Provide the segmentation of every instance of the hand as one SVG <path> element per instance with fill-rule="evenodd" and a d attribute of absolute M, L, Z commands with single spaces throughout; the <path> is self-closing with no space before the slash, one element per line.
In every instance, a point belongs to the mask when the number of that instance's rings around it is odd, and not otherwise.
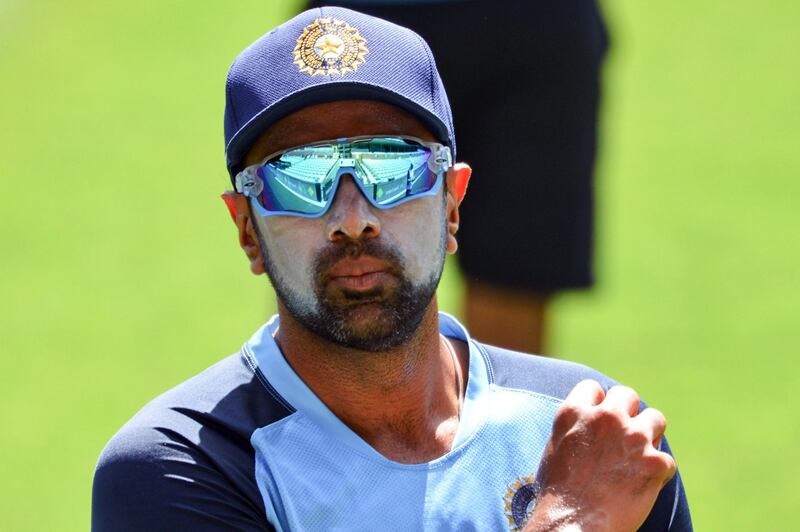
<path fill-rule="evenodd" d="M 658 411 L 649 407 L 638 414 L 639 398 L 635 391 L 623 386 L 612 387 L 606 394 L 597 382 L 586 380 L 577 384 L 556 413 L 553 430 L 537 474 L 540 490 L 536 506 L 525 531 L 583 530 L 620 532 L 636 530 L 646 519 L 660 490 L 675 474 L 676 466 L 672 456 L 657 450 L 666 426 L 666 418 Z"/>

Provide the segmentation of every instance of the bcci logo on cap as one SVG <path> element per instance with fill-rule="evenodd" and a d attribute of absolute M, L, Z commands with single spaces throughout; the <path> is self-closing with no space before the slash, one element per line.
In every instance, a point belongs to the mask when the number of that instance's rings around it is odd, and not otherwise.
<path fill-rule="evenodd" d="M 343 21 L 331 17 L 317 19 L 311 24 L 305 27 L 294 49 L 294 64 L 298 65 L 300 71 L 313 75 L 327 75 L 332 74 L 343 75 L 354 72 L 365 60 L 365 55 L 368 51 L 366 47 L 366 40 L 359 34 L 358 30 Z"/>

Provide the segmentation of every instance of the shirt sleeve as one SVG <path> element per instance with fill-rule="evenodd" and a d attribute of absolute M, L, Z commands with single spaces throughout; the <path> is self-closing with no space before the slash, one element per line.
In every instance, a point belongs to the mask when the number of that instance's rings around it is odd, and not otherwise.
<path fill-rule="evenodd" d="M 96 532 L 153 531 L 186 531 L 205 532 L 229 530 L 246 531 L 272 531 L 264 513 L 237 485 L 237 480 L 226 473 L 220 461 L 226 458 L 205 452 L 191 440 L 173 431 L 151 427 L 125 428 L 111 440 L 102 453 L 95 472 L 92 497 L 92 530 Z"/>

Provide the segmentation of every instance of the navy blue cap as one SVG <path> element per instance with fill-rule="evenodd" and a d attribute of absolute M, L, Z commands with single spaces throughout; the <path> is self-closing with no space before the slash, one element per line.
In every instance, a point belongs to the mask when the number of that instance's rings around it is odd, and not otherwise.
<path fill-rule="evenodd" d="M 233 180 L 237 168 L 254 142 L 264 131 L 281 118 L 310 105 L 350 99 L 365 99 L 386 102 L 403 109 L 415 116 L 443 143 L 455 154 L 455 143 L 450 106 L 430 48 L 420 36 L 410 30 L 381 19 L 339 7 L 323 7 L 305 11 L 263 36 L 243 51 L 233 63 L 228 74 L 226 86 L 225 128 L 227 166 Z"/>

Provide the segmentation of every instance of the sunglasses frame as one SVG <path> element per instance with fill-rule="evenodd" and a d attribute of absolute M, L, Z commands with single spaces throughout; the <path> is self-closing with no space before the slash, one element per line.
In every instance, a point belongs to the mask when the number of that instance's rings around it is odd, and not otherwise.
<path fill-rule="evenodd" d="M 245 168 L 235 176 L 235 190 L 249 198 L 253 207 L 260 216 L 264 217 L 280 215 L 309 218 L 317 218 L 322 216 L 328 211 L 334 200 L 342 175 L 352 175 L 354 172 L 352 167 L 339 168 L 333 182 L 330 195 L 323 209 L 318 213 L 304 213 L 293 211 L 269 211 L 259 202 L 258 198 L 263 191 L 265 186 L 263 179 L 257 174 L 257 170 L 288 152 L 300 149 L 370 140 L 384 139 L 410 141 L 422 146 L 431 152 L 427 162 L 429 168 L 436 176 L 436 180 L 433 186 L 428 191 L 406 197 L 387 205 L 382 205 L 375 202 L 364 188 L 360 178 L 354 175 L 353 180 L 369 203 L 379 209 L 383 210 L 392 208 L 412 200 L 427 196 L 436 195 L 441 189 L 445 173 L 453 164 L 450 148 L 439 143 L 426 141 L 413 136 L 393 135 L 365 135 L 325 140 L 284 149 L 269 155 L 259 162 Z"/>

